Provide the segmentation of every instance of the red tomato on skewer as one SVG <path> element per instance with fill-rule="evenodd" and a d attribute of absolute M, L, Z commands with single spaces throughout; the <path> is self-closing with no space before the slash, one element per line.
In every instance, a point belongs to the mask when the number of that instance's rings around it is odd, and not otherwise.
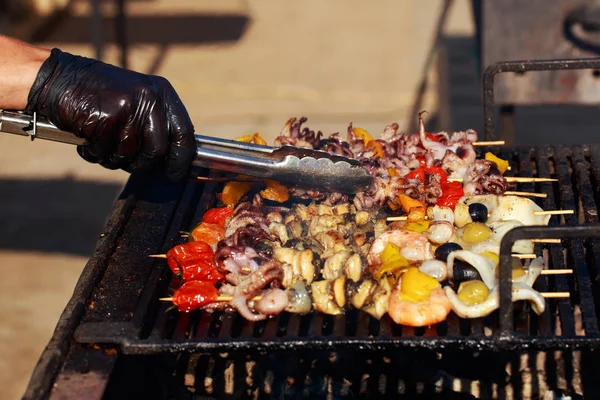
<path fill-rule="evenodd" d="M 184 263 L 188 263 L 193 260 L 214 260 L 214 253 L 212 247 L 207 243 L 200 241 L 193 241 L 175 246 L 168 251 L 166 255 L 168 264 L 171 270 L 175 274 L 179 274 L 181 271 L 181 265 Z"/>
<path fill-rule="evenodd" d="M 175 291 L 172 301 L 179 311 L 187 312 L 192 311 L 214 302 L 218 300 L 218 292 L 214 284 L 207 282 L 195 281 L 191 281 L 185 283 Z"/>
<path fill-rule="evenodd" d="M 225 275 L 216 268 L 213 256 L 209 259 L 198 259 L 190 260 L 180 263 L 182 273 L 182 277 L 185 282 L 194 281 L 200 281 L 209 282 L 214 284 L 222 282 L 225 280 Z"/>
<path fill-rule="evenodd" d="M 201 241 L 206 243 L 210 245 L 214 245 L 225 237 L 225 227 L 218 224 L 209 223 L 205 222 L 202 222 L 196 226 L 190 234 L 190 239 L 193 241 Z"/>
<path fill-rule="evenodd" d="M 209 224 L 216 224 L 222 226 L 224 229 L 227 219 L 233 215 L 233 207 L 223 207 L 221 208 L 214 208 L 207 210 L 203 216 L 202 221 Z"/>
<path fill-rule="evenodd" d="M 460 198 L 464 196 L 464 191 L 461 182 L 447 182 L 441 185 L 442 189 L 442 195 L 436 203 L 436 205 L 449 207 L 454 210 L 456 204 Z"/>

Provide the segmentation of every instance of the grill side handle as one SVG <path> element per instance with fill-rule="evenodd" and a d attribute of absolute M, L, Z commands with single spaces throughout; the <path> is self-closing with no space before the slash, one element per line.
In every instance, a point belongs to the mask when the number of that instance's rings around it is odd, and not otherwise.
<path fill-rule="evenodd" d="M 484 140 L 493 140 L 496 138 L 494 118 L 495 109 L 494 90 L 494 79 L 496 74 L 503 73 L 523 73 L 529 71 L 577 70 L 587 69 L 591 69 L 595 70 L 600 69 L 600 58 L 585 58 L 581 59 L 571 59 L 537 60 L 505 61 L 492 64 L 485 69 L 483 77 L 483 94 Z"/>

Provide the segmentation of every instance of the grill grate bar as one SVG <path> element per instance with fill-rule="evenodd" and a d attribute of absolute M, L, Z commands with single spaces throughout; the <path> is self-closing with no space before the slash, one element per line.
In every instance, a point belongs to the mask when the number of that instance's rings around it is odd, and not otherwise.
<path fill-rule="evenodd" d="M 573 254 L 575 254 L 575 264 L 576 276 L 578 284 L 578 291 L 585 330 L 588 335 L 596 335 L 600 334 L 598 330 L 597 315 L 595 307 L 590 276 L 587 266 L 583 242 L 579 239 L 573 249 Z M 579 146 L 573 148 L 573 161 L 575 172 L 577 185 L 583 208 L 583 214 L 586 223 L 597 223 L 597 209 L 593 195 L 593 189 L 591 185 L 589 167 L 588 163 L 585 159 L 584 149 Z"/>
<path fill-rule="evenodd" d="M 595 238 L 590 240 L 591 244 L 591 251 L 588 258 L 589 271 L 593 278 L 592 283 L 595 296 L 595 306 L 598 318 L 600 318 L 600 270 L 599 272 L 600 264 L 600 240 Z M 591 178 L 593 179 L 594 187 L 597 188 L 600 181 L 600 146 L 593 146 L 590 150 L 590 157 L 593 163 L 592 166 L 592 174 Z M 600 197 L 600 190 L 596 189 L 594 193 L 597 204 L 600 204 L 600 200 L 597 199 Z M 592 216 L 597 222 L 598 216 L 593 214 Z"/>
<path fill-rule="evenodd" d="M 538 171 L 540 176 L 551 177 L 549 159 L 553 158 L 561 189 L 565 183 L 565 178 L 569 176 L 566 160 L 557 159 L 554 154 L 552 148 L 540 148 L 538 151 Z M 568 299 L 556 299 L 554 301 L 557 306 L 562 336 L 575 336 L 573 309 Z M 553 268 L 558 269 L 565 268 L 563 249 L 561 245 L 557 244 L 552 244 L 548 246 Z M 550 184 L 542 185 L 547 187 L 547 196 L 544 202 L 544 210 L 557 209 L 557 203 L 554 199 L 554 193 Z M 557 275 L 549 278 L 549 282 L 554 279 L 556 290 L 565 292 L 569 290 L 567 279 L 562 275 Z M 549 224 L 551 226 L 559 225 L 559 216 L 551 216 Z M 547 300 L 547 304 L 554 302 Z"/>
<path fill-rule="evenodd" d="M 571 290 L 572 294 L 578 295 L 581 300 L 580 305 L 586 331 L 589 335 L 598 335 L 598 326 L 595 317 L 595 310 L 588 271 L 585 261 L 583 243 L 581 239 L 571 240 L 570 254 L 573 259 L 578 285 L 578 291 Z M 575 210 L 575 215 L 565 215 L 565 223 L 572 226 L 579 225 L 577 214 L 578 209 L 570 178 L 564 164 L 559 165 L 559 183 L 561 186 L 561 194 L 563 209 L 570 209 Z M 579 162 L 575 159 L 575 154 L 572 155 L 573 172 L 577 179 L 577 187 L 580 189 L 578 194 L 582 197 L 582 190 L 587 189 L 580 187 L 589 183 L 589 177 L 583 156 L 583 151 L 580 147 L 581 156 Z M 582 199 L 585 213 L 587 213 L 593 207 L 593 200 L 585 195 Z M 566 148 L 562 147 L 558 149 L 558 156 L 561 160 L 565 160 L 569 158 L 569 153 Z M 574 154 L 578 147 L 574 147 Z"/>
<path fill-rule="evenodd" d="M 520 314 L 514 314 L 515 322 L 515 331 L 524 334 L 534 334 L 538 333 L 530 330 L 535 327 L 540 318 L 548 317 L 548 313 L 543 313 L 542 316 L 537 316 L 528 303 L 525 303 Z M 519 168 L 519 176 L 528 177 L 533 177 L 531 162 L 532 155 L 535 159 L 535 150 L 528 148 L 519 148 L 517 152 Z M 517 187 L 521 190 L 527 192 L 535 192 L 535 185 L 532 183 L 522 183 Z M 537 245 L 536 248 L 538 254 L 541 246 Z M 537 279 L 543 282 L 543 277 Z M 533 200 L 539 202 L 538 198 Z"/>

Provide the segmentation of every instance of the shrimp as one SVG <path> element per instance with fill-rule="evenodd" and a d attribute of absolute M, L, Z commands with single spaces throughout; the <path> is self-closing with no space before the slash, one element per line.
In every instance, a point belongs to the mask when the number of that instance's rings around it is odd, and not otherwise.
<path fill-rule="evenodd" d="M 436 288 L 431 291 L 427 300 L 415 302 L 407 300 L 403 300 L 400 296 L 400 285 L 396 285 L 393 290 L 390 296 L 389 307 L 388 313 L 394 322 L 400 325 L 418 327 L 429 326 L 444 321 L 447 317 L 451 310 L 452 306 L 443 288 L 441 287 Z"/>
<path fill-rule="evenodd" d="M 382 253 L 388 243 L 392 243 L 401 249 L 401 255 L 410 261 L 421 261 L 434 259 L 434 255 L 431 244 L 426 236 L 422 234 L 414 232 L 402 230 L 391 230 L 383 233 L 374 241 L 369 251 L 367 259 L 369 265 L 377 265 L 381 264 L 380 254 Z"/>

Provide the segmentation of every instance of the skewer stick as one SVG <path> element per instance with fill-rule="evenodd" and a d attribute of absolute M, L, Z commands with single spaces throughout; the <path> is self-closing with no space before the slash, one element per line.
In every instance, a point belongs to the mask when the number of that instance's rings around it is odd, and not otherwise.
<path fill-rule="evenodd" d="M 519 253 L 516 253 L 512 254 L 512 258 L 513 257 L 521 259 L 534 259 L 538 257 L 538 255 L 530 253 L 525 253 L 521 254 Z"/>
<path fill-rule="evenodd" d="M 536 243 L 543 243 L 558 244 L 562 244 L 561 239 L 531 239 L 531 242 Z"/>
<path fill-rule="evenodd" d="M 218 296 L 216 301 L 221 302 L 228 302 L 232 300 L 233 300 L 233 296 Z M 160 301 L 164 301 L 171 302 L 173 301 L 173 297 L 165 297 L 163 298 L 159 298 Z M 262 299 L 262 296 L 256 296 L 250 299 L 250 300 L 254 301 L 258 301 Z"/>
<path fill-rule="evenodd" d="M 561 299 L 570 297 L 570 293 L 568 292 L 541 292 L 542 297 L 547 298 Z"/>
<path fill-rule="evenodd" d="M 512 195 L 530 197 L 546 198 L 548 194 L 542 193 L 528 192 L 510 191 L 506 191 L 505 193 L 504 191 L 504 195 Z"/>
<path fill-rule="evenodd" d="M 518 183 L 542 182 L 557 182 L 558 180 L 559 179 L 550 178 L 516 177 L 505 177 L 505 178 L 507 182 Z M 463 178 L 448 178 L 448 181 L 463 182 Z"/>
<path fill-rule="evenodd" d="M 551 215 L 567 215 L 574 214 L 574 210 L 549 210 L 545 211 L 535 211 L 533 214 L 536 216 Z M 407 220 L 408 216 L 397 216 L 395 217 L 390 217 L 386 218 L 386 221 L 390 222 L 395 221 L 403 221 Z M 428 219 L 427 215 L 424 219 Z"/>
<path fill-rule="evenodd" d="M 543 275 L 555 275 L 568 274 L 572 274 L 574 270 L 570 269 L 549 269 L 547 270 L 542 270 L 541 273 Z"/>
<path fill-rule="evenodd" d="M 475 146 L 501 146 L 505 145 L 505 141 L 479 141 L 477 142 L 473 142 L 472 145 Z"/>
<path fill-rule="evenodd" d="M 547 211 L 538 211 L 534 212 L 534 215 L 538 216 L 545 215 L 567 215 L 574 214 L 574 210 L 549 210 Z"/>
<path fill-rule="evenodd" d="M 148 256 L 150 258 L 155 258 L 166 259 L 167 257 L 167 255 L 165 254 L 153 254 Z"/>

